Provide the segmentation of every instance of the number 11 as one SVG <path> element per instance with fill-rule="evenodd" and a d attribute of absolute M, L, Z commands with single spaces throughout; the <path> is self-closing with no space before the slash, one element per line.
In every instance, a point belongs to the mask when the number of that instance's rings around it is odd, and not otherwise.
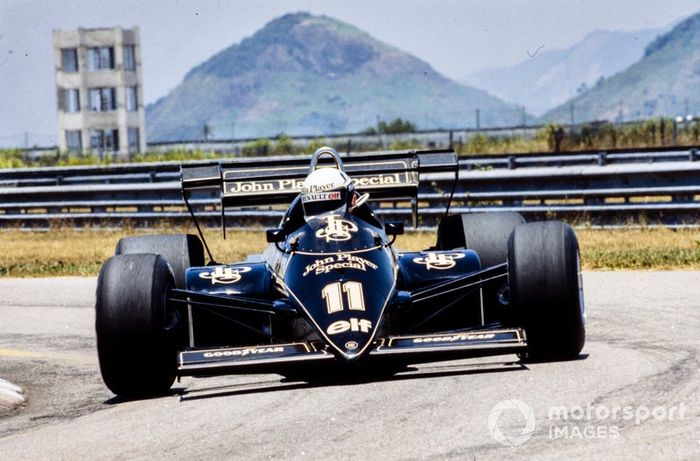
<path fill-rule="evenodd" d="M 346 293 L 349 309 L 352 310 L 365 311 L 364 298 L 362 284 L 358 282 L 349 281 L 344 283 L 336 282 L 325 286 L 322 290 L 322 296 L 326 301 L 328 313 L 340 312 L 344 309 L 343 302 L 342 292 Z"/>

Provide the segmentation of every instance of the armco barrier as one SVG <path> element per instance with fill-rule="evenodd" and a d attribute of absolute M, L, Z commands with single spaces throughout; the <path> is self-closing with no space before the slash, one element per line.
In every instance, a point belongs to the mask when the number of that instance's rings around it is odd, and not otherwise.
<path fill-rule="evenodd" d="M 501 210 L 518 211 L 531 218 L 562 217 L 566 219 L 604 225 L 636 222 L 662 224 L 698 224 L 700 213 L 700 166 L 693 151 L 666 151 L 568 154 L 559 156 L 516 156 L 515 168 L 508 164 L 510 156 L 488 156 L 489 165 L 476 162 L 476 158 L 461 158 L 459 179 L 451 212 L 472 212 Z M 71 221 L 74 225 L 95 224 L 117 225 L 125 220 L 137 225 L 151 225 L 160 220 L 183 221 L 189 219 L 181 195 L 179 181 L 179 163 L 156 163 L 90 167 L 22 169 L 0 171 L 0 225 L 43 226 L 55 221 Z M 451 183 L 449 174 L 424 175 L 419 197 L 422 220 L 419 224 L 430 226 L 435 224 L 444 211 Z M 274 225 L 283 213 L 282 207 L 227 210 L 228 224 L 242 226 Z M 220 219 L 219 202 L 215 191 L 196 194 L 191 203 L 207 224 L 216 224 Z M 407 203 L 384 203 L 377 213 L 384 216 L 403 219 L 409 224 L 410 211 Z M 286 159 L 279 158 L 282 169 Z M 605 154 L 606 162 L 598 161 Z"/>

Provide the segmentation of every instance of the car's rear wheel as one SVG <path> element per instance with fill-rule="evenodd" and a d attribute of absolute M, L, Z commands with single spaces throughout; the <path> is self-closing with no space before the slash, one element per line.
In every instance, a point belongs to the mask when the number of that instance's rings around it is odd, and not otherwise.
<path fill-rule="evenodd" d="M 528 344 L 527 358 L 534 360 L 565 360 L 577 357 L 585 342 L 585 309 L 580 272 L 580 260 L 578 243 L 573 228 L 559 221 L 547 221 L 519 225 L 514 230 L 508 246 L 508 273 L 511 304 L 521 325 L 525 328 Z"/>
<path fill-rule="evenodd" d="M 506 262 L 507 258 L 507 245 L 509 237 L 516 226 L 525 222 L 523 218 L 519 213 L 505 212 L 490 212 L 488 213 L 475 213 L 449 216 L 442 220 L 438 228 L 438 237 L 436 247 L 440 250 L 446 250 L 458 248 L 465 248 L 475 250 L 479 256 L 483 268 Z"/>
<path fill-rule="evenodd" d="M 185 272 L 188 267 L 204 266 L 204 249 L 201 241 L 197 236 L 189 234 L 174 234 L 170 235 L 150 235 L 127 237 L 120 239 L 116 247 L 115 255 L 128 254 L 159 254 L 170 264 L 177 288 L 185 288 Z"/>
<path fill-rule="evenodd" d="M 166 297 L 168 289 L 174 285 L 172 272 L 164 258 L 155 254 L 129 254 L 114 256 L 105 262 L 99 274 L 96 296 L 96 330 L 98 357 L 102 376 L 107 387 L 116 395 L 127 398 L 145 397 L 166 393 L 172 385 L 176 374 L 176 355 L 177 351 L 176 336 L 172 331 L 177 319 L 166 308 Z"/>

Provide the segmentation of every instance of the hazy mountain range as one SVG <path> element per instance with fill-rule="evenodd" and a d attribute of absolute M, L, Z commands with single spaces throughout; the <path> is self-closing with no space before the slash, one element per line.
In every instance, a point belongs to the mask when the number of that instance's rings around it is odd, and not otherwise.
<path fill-rule="evenodd" d="M 547 49 L 546 45 L 539 49 L 528 51 L 532 56 L 515 65 L 491 69 L 472 74 L 464 79 L 464 83 L 480 88 L 506 101 L 525 106 L 532 114 L 539 115 L 563 103 L 592 86 L 602 77 L 608 77 L 625 69 L 643 57 L 645 47 L 661 32 L 657 29 L 647 29 L 633 32 L 623 32 L 600 30 L 591 32 L 581 41 L 566 49 Z"/>
<path fill-rule="evenodd" d="M 691 112 L 695 115 L 700 115 L 700 12 L 675 25 L 670 31 L 658 37 L 647 46 L 641 59 L 624 70 L 607 79 L 601 81 L 588 90 L 545 114 L 542 119 L 568 123 L 572 104 L 576 120 L 632 120 L 660 116 L 669 116 L 673 117 Z"/>
<path fill-rule="evenodd" d="M 250 37 L 221 51 L 191 70 L 172 92 L 146 108 L 148 141 L 201 139 L 206 133 L 213 139 L 271 136 L 279 133 L 309 135 L 355 132 L 398 117 L 411 121 L 420 129 L 475 127 L 475 110 L 479 108 L 481 126 L 507 126 L 523 123 L 522 105 L 540 118 L 528 116 L 529 121 L 569 123 L 572 103 L 576 122 L 595 120 L 627 120 L 658 116 L 671 116 L 700 111 L 700 13 L 690 17 L 666 31 L 651 29 L 634 32 L 594 31 L 573 47 L 560 50 L 541 49 L 519 65 L 476 73 L 466 80 L 470 85 L 453 81 L 436 72 L 428 63 L 377 40 L 354 26 L 324 16 L 296 13 L 276 18 Z"/>
<path fill-rule="evenodd" d="M 475 88 L 455 82 L 438 73 L 426 62 L 377 40 L 353 26 L 324 16 L 296 13 L 277 18 L 250 37 L 223 50 L 190 71 L 179 86 L 146 109 L 148 141 L 202 139 L 205 124 L 212 138 L 271 136 L 283 132 L 287 134 L 323 134 L 359 131 L 376 124 L 378 120 L 390 120 L 399 117 L 412 121 L 419 128 L 475 126 L 475 109 L 480 109 L 481 126 L 501 126 L 521 123 L 521 109 Z"/>

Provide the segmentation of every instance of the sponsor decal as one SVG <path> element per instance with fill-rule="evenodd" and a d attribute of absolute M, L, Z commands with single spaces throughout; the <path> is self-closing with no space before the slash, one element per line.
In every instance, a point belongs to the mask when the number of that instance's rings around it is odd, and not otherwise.
<path fill-rule="evenodd" d="M 277 353 L 284 352 L 284 347 L 277 346 L 275 347 L 261 347 L 238 349 L 227 350 L 207 352 L 203 353 L 203 357 L 208 358 L 226 357 L 254 355 L 260 355 L 272 353 Z"/>
<path fill-rule="evenodd" d="M 432 252 L 430 253 L 426 253 L 421 257 L 417 257 L 413 259 L 413 263 L 425 265 L 426 269 L 447 270 L 453 268 L 456 264 L 455 260 L 463 258 L 464 254 L 459 252 L 451 253 L 438 253 Z"/>
<path fill-rule="evenodd" d="M 354 269 L 362 271 L 367 271 L 368 268 L 375 270 L 379 267 L 374 263 L 361 257 L 350 254 L 342 253 L 320 259 L 316 259 L 313 263 L 306 266 L 303 276 L 307 276 L 309 274 L 318 275 L 325 274 L 338 269 Z"/>
<path fill-rule="evenodd" d="M 446 336 L 440 336 L 424 337 L 414 338 L 413 341 L 415 343 L 441 343 L 445 342 L 466 341 L 478 340 L 493 339 L 496 335 L 492 333 L 468 334 L 458 334 Z"/>
<path fill-rule="evenodd" d="M 352 234 L 358 231 L 358 227 L 352 222 L 340 218 L 336 215 L 331 215 L 324 218 L 326 221 L 326 227 L 318 230 L 315 234 L 317 238 L 325 238 L 327 242 L 334 241 L 348 241 L 352 236 Z"/>
<path fill-rule="evenodd" d="M 302 196 L 302 203 L 322 201 L 337 200 L 341 200 L 341 193 L 338 191 L 331 191 L 333 192 L 310 193 Z"/>
<path fill-rule="evenodd" d="M 355 341 L 349 341 L 345 343 L 345 348 L 349 350 L 353 350 L 358 348 L 359 346 L 357 342 Z"/>
<path fill-rule="evenodd" d="M 305 194 L 311 194 L 320 193 L 332 190 L 342 186 L 344 184 L 333 181 L 334 182 L 329 182 L 322 184 L 311 184 L 307 185 L 307 187 L 302 189 Z"/>
<path fill-rule="evenodd" d="M 276 179 L 253 181 L 232 181 L 225 176 L 225 195 L 253 195 L 263 193 L 272 193 L 281 191 L 292 192 L 301 192 L 303 187 L 303 179 Z M 383 187 L 399 186 L 405 184 L 415 184 L 417 181 L 417 175 L 413 172 L 402 173 L 380 174 L 364 176 L 352 179 L 352 183 L 357 187 L 361 189 L 369 189 Z M 322 185 L 313 187 L 308 192 L 325 192 L 336 185 Z M 405 168 L 406 166 L 401 163 L 400 167 Z"/>
<path fill-rule="evenodd" d="M 383 186 L 398 185 L 407 182 L 409 178 L 406 178 L 403 182 L 401 178 L 402 175 L 398 173 L 386 174 L 366 176 L 354 179 L 352 181 L 355 186 L 359 188 L 370 188 L 374 186 Z"/>
<path fill-rule="evenodd" d="M 282 179 L 280 180 L 248 181 L 239 181 L 226 183 L 226 194 L 250 195 L 268 192 L 287 191 L 301 191 L 303 183 L 303 179 Z"/>
<path fill-rule="evenodd" d="M 327 334 L 332 335 L 343 333 L 348 331 L 357 332 L 368 333 L 372 327 L 371 321 L 364 319 L 350 318 L 348 321 L 344 320 L 340 320 L 333 323 L 327 328 Z"/>
<path fill-rule="evenodd" d="M 241 280 L 242 276 L 241 274 L 253 270 L 249 267 L 231 267 L 217 266 L 215 269 L 209 272 L 203 272 L 199 273 L 199 277 L 203 279 L 211 279 L 212 285 L 217 284 L 232 284 Z"/>

